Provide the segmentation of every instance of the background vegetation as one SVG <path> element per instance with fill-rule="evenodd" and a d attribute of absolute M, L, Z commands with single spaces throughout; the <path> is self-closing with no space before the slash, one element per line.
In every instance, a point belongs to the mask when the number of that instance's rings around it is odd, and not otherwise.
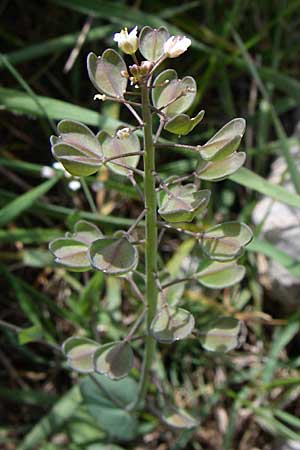
<path fill-rule="evenodd" d="M 205 119 L 189 138 L 191 143 L 200 144 L 231 118 L 241 116 L 247 119 L 248 126 L 243 145 L 248 155 L 247 166 L 227 181 L 213 185 L 213 201 L 208 220 L 241 220 L 250 224 L 253 209 L 262 193 L 296 208 L 300 205 L 298 168 L 291 149 L 300 140 L 291 136 L 299 119 L 300 83 L 300 0 L 181 1 L 180 6 L 175 1 L 29 0 L 0 0 L 2 54 L 0 58 L 1 81 L 0 240 L 1 285 L 0 416 L 0 445 L 5 449 L 77 450 L 154 449 L 165 450 L 274 449 L 282 439 L 300 440 L 299 398 L 300 378 L 299 333 L 300 318 L 298 307 L 287 309 L 274 303 L 267 288 L 263 288 L 257 273 L 258 253 L 278 262 L 296 276 L 300 276 L 300 261 L 296 261 L 260 237 L 260 229 L 254 227 L 255 238 L 244 258 L 247 268 L 247 276 L 239 290 L 208 293 L 198 288 L 184 292 L 184 300 L 199 322 L 220 311 L 235 314 L 246 321 L 248 329 L 247 341 L 241 349 L 223 357 L 203 352 L 196 339 L 160 349 L 167 370 L 159 375 L 178 406 L 189 409 L 202 423 L 196 430 L 179 432 L 159 423 L 151 406 L 139 415 L 139 432 L 135 440 L 127 443 L 111 440 L 85 409 L 76 386 L 77 376 L 69 370 L 57 347 L 72 334 L 87 331 L 92 338 L 96 333 L 117 339 L 133 320 L 134 307 L 125 294 L 122 299 L 119 281 L 108 279 L 107 284 L 99 273 L 90 278 L 74 274 L 54 266 L 46 244 L 81 218 L 91 219 L 107 232 L 121 226 L 126 227 L 137 214 L 136 193 L 130 186 L 104 170 L 97 180 L 88 180 L 95 193 L 99 214 L 91 213 L 82 191 L 71 191 L 68 181 L 58 170 L 50 180 L 43 177 L 42 168 L 53 164 L 49 148 L 49 138 L 58 119 L 69 118 L 109 130 L 129 117 L 114 104 L 94 102 L 92 88 L 86 72 L 86 55 L 90 50 L 100 55 L 104 48 L 114 45 L 111 36 L 122 27 L 167 25 L 172 33 L 189 35 L 193 41 L 191 51 L 175 62 L 178 73 L 195 76 L 198 86 L 198 97 L 193 109 L 206 109 Z M 294 193 L 266 181 L 271 162 L 279 155 L 283 155 L 295 187 Z M 169 243 L 163 249 L 165 260 L 173 271 L 190 253 L 189 239 L 179 246 L 176 236 L 170 235 Z M 191 163 L 182 153 L 158 154 L 163 173 L 180 175 Z"/>

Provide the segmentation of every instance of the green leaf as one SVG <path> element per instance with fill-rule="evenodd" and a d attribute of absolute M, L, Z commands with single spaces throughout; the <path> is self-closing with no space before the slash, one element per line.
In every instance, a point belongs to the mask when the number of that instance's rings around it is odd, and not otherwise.
<path fill-rule="evenodd" d="M 236 151 L 238 148 L 245 131 L 246 125 L 245 119 L 241 118 L 237 118 L 230 121 L 217 132 L 205 145 L 201 147 L 200 152 L 201 157 L 205 160 L 223 160 L 227 156 Z"/>
<path fill-rule="evenodd" d="M 287 270 L 295 277 L 300 277 L 300 261 L 292 257 L 285 252 L 280 249 L 274 244 L 262 239 L 254 238 L 247 248 L 247 251 L 254 252 L 258 252 L 265 255 L 278 263 Z"/>
<path fill-rule="evenodd" d="M 89 249 L 89 257 L 91 265 L 95 269 L 111 275 L 123 275 L 135 269 L 138 262 L 138 250 L 125 238 L 119 238 L 115 237 L 113 238 L 105 238 L 99 239 L 93 242 Z"/>
<path fill-rule="evenodd" d="M 231 175 L 239 169 L 244 163 L 246 159 L 246 154 L 243 152 L 235 152 L 221 160 L 208 162 L 202 161 L 199 164 L 197 168 L 197 177 L 203 180 L 214 181 L 220 181 L 226 178 Z"/>
<path fill-rule="evenodd" d="M 3 226 L 10 222 L 24 212 L 29 208 L 35 203 L 37 199 L 46 194 L 58 181 L 62 175 L 60 174 L 53 178 L 44 182 L 38 186 L 27 192 L 19 196 L 14 200 L 9 203 L 0 209 L 0 226 Z"/>
<path fill-rule="evenodd" d="M 96 89 L 102 93 L 113 97 L 122 98 L 127 87 L 127 77 L 123 75 L 127 74 L 127 67 L 122 57 L 113 49 L 108 49 L 103 52 L 102 57 L 97 57 L 93 52 L 88 55 L 87 63 L 88 73 L 91 81 Z"/>
<path fill-rule="evenodd" d="M 120 379 L 126 377 L 129 373 L 133 366 L 133 352 L 128 342 L 119 342 L 117 343 L 110 343 L 100 347 L 94 354 L 94 367 L 95 371 L 106 376 L 111 379 L 114 380 Z"/>
<path fill-rule="evenodd" d="M 146 25 L 141 31 L 139 37 L 139 49 L 141 53 L 147 60 L 155 62 L 160 58 L 164 52 L 163 48 L 165 43 L 168 39 L 170 35 L 169 31 L 164 27 L 159 27 L 158 29 L 154 29 Z"/>
<path fill-rule="evenodd" d="M 178 78 L 176 71 L 172 69 L 167 69 L 159 74 L 154 81 L 154 87 L 152 90 L 152 95 L 153 103 L 156 108 L 161 109 L 169 118 L 184 112 L 192 105 L 197 93 L 197 88 L 195 80 L 189 76 L 184 77 L 182 80 Z"/>
<path fill-rule="evenodd" d="M 281 186 L 273 184 L 262 177 L 253 172 L 248 169 L 243 167 L 238 170 L 235 174 L 230 176 L 231 180 L 253 190 L 261 193 L 274 199 L 291 206 L 300 207 L 300 196 L 289 191 Z"/>
<path fill-rule="evenodd" d="M 198 421 L 184 410 L 175 408 L 174 406 L 168 406 L 165 411 L 163 411 L 162 415 L 162 419 L 165 423 L 173 428 L 180 429 L 191 429 L 196 427 L 199 425 L 199 421 Z"/>
<path fill-rule="evenodd" d="M 202 110 L 193 118 L 190 118 L 187 114 L 182 114 L 176 115 L 169 120 L 164 127 L 164 129 L 172 133 L 180 135 L 186 135 L 192 131 L 202 120 L 206 111 Z"/>
<path fill-rule="evenodd" d="M 204 232 L 200 242 L 201 248 L 209 258 L 218 261 L 226 261 L 234 259 L 240 256 L 243 252 L 245 246 L 252 240 L 253 234 L 250 228 L 246 224 L 235 222 L 225 222 L 227 223 L 220 224 L 213 227 Z"/>
<path fill-rule="evenodd" d="M 36 96 L 43 108 L 39 108 L 36 102 L 27 94 L 17 90 L 2 88 L 0 86 L 0 104 L 9 111 L 19 114 L 23 114 L 35 117 L 45 117 L 44 111 L 46 110 L 49 118 L 58 120 L 63 119 L 82 121 L 87 124 L 99 127 L 104 125 L 106 129 L 114 129 L 122 124 L 120 121 L 107 117 L 96 112 L 79 106 L 74 104 L 42 96 Z"/>
<path fill-rule="evenodd" d="M 42 338 L 43 336 L 43 332 L 42 328 L 38 325 L 33 325 L 33 326 L 26 328 L 25 328 L 18 332 L 18 337 L 20 345 L 24 345 L 28 343 L 36 341 Z"/>
<path fill-rule="evenodd" d="M 80 241 L 76 239 L 68 238 L 57 238 L 49 244 L 49 249 L 55 257 L 55 263 L 63 265 L 67 268 L 75 270 L 82 271 L 90 270 L 91 266 L 87 255 L 88 247 L 85 243 Z"/>
<path fill-rule="evenodd" d="M 215 261 L 211 261 L 206 263 L 206 267 L 196 274 L 195 276 L 203 286 L 210 288 L 217 289 L 221 289 L 232 286 L 237 283 L 241 281 L 245 275 L 245 267 L 236 263 L 236 261 L 232 261 L 223 263 Z"/>
<path fill-rule="evenodd" d="M 169 187 L 169 192 L 161 191 L 159 197 L 159 201 L 160 207 L 158 211 L 162 218 L 170 222 L 190 222 L 198 215 L 204 212 L 209 202 L 211 193 L 209 190 L 200 190 L 199 192 L 194 184 L 187 184 L 185 185 L 174 185 Z"/>
<path fill-rule="evenodd" d="M 90 244 L 97 239 L 98 239 L 104 236 L 97 226 L 90 222 L 83 220 L 79 220 L 74 226 L 74 232 L 72 233 L 66 233 L 66 237 L 68 238 L 72 238 L 77 240 L 88 245 Z"/>
<path fill-rule="evenodd" d="M 97 425 L 107 432 L 113 438 L 123 441 L 131 440 L 135 438 L 137 433 L 137 422 L 134 416 L 129 413 L 125 408 L 136 400 L 137 390 L 137 385 L 135 381 L 128 377 L 121 380 L 111 380 L 102 375 L 95 374 L 93 378 L 85 377 L 80 385 L 82 395 L 84 402 L 90 413 L 93 417 Z"/>
<path fill-rule="evenodd" d="M 102 156 L 101 147 L 96 137 L 87 126 L 79 122 L 68 120 L 63 120 L 58 123 L 57 129 L 59 137 L 51 136 L 51 149 L 54 157 L 63 164 L 64 168 L 74 176 L 87 176 L 97 172 L 102 163 Z"/>
<path fill-rule="evenodd" d="M 159 342 L 166 344 L 170 344 L 175 341 L 183 339 L 187 337 L 192 331 L 194 327 L 195 323 L 194 317 L 187 311 L 181 308 L 177 308 L 169 307 L 166 303 L 162 308 L 156 315 L 153 320 L 150 327 L 150 331 L 153 337 Z"/>
<path fill-rule="evenodd" d="M 102 237 L 103 235 L 96 225 L 84 220 L 79 220 L 74 226 L 74 233 L 66 233 L 65 237 L 54 239 L 49 245 L 49 250 L 55 257 L 55 262 L 63 265 L 70 270 L 79 271 L 84 271 L 92 269 L 90 263 L 88 256 L 88 246 L 94 241 Z"/>
<path fill-rule="evenodd" d="M 134 133 L 130 133 L 128 137 L 119 138 L 116 134 L 114 137 L 103 131 L 98 134 L 99 143 L 100 141 L 103 153 L 105 158 L 116 157 L 125 154 L 140 151 L 140 144 L 139 139 Z M 107 166 L 114 172 L 120 175 L 124 175 L 128 176 L 131 170 L 120 166 L 123 164 L 127 166 L 135 168 L 138 164 L 139 160 L 139 155 L 135 155 L 133 156 L 129 156 L 121 157 L 115 160 L 115 162 L 107 163 Z"/>
<path fill-rule="evenodd" d="M 81 337 L 69 337 L 63 344 L 62 348 L 63 352 L 67 358 L 68 364 L 72 369 L 80 373 L 90 373 L 94 372 L 93 357 L 94 353 L 99 347 L 98 343 L 89 339 Z"/>
<path fill-rule="evenodd" d="M 209 351 L 218 352 L 228 352 L 240 346 L 242 342 L 245 338 L 245 328 L 243 322 L 231 317 L 224 317 L 219 318 L 209 325 L 208 326 L 206 331 L 200 333 L 203 335 L 200 337 L 201 343 L 205 350 Z"/>

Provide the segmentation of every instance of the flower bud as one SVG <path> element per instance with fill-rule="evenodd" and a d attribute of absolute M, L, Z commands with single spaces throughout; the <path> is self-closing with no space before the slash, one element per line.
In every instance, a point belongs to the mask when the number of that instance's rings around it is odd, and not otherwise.
<path fill-rule="evenodd" d="M 118 46 L 124 53 L 134 55 L 138 48 L 137 27 L 136 27 L 128 34 L 127 28 L 122 29 L 120 33 L 116 33 L 114 36 L 114 41 L 118 43 Z"/>
<path fill-rule="evenodd" d="M 145 76 L 149 74 L 152 69 L 154 65 L 153 62 L 147 61 L 142 61 L 140 66 L 140 70 L 139 71 L 141 76 Z"/>
<path fill-rule="evenodd" d="M 172 58 L 178 57 L 179 56 L 186 51 L 189 46 L 191 45 L 191 41 L 190 39 L 185 37 L 186 36 L 172 36 L 165 42 L 164 47 L 164 53 L 167 57 Z"/>

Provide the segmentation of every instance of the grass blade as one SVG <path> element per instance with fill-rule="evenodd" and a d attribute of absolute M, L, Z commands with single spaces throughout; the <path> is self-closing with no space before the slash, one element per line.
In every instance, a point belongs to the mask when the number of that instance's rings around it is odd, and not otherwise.
<path fill-rule="evenodd" d="M 58 181 L 61 178 L 62 174 L 58 174 L 50 180 L 45 181 L 45 182 L 13 200 L 13 201 L 9 203 L 0 210 L 0 225 L 1 227 L 5 225 L 10 222 L 33 205 L 36 201 L 39 198 L 48 192 Z"/>

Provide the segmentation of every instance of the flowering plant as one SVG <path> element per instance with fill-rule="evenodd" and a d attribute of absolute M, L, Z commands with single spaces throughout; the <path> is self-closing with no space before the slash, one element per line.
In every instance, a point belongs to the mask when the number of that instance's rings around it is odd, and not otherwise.
<path fill-rule="evenodd" d="M 127 107 L 137 124 L 116 129 L 113 135 L 104 130 L 95 133 L 84 124 L 71 120 L 62 120 L 57 127 L 58 136 L 51 136 L 52 153 L 70 174 L 81 179 L 96 173 L 104 166 L 119 177 L 126 177 L 136 189 L 141 202 L 140 214 L 129 228 L 107 236 L 94 224 L 83 220 L 76 223 L 73 232 L 51 242 L 50 249 L 57 263 L 73 271 L 99 271 L 106 275 L 118 277 L 129 285 L 133 296 L 141 303 L 134 325 L 125 337 L 114 342 L 101 342 L 80 336 L 69 337 L 63 345 L 63 351 L 71 368 L 80 373 L 89 374 L 94 383 L 103 387 L 105 377 L 113 381 L 128 377 L 135 363 L 140 369 L 137 391 L 126 406 L 126 415 L 142 407 L 151 381 L 156 384 L 162 419 L 169 425 L 179 428 L 191 428 L 197 425 L 197 419 L 184 411 L 176 409 L 162 392 L 163 388 L 158 384 L 154 366 L 157 343 L 168 344 L 190 337 L 197 338 L 207 351 L 227 352 L 240 345 L 244 327 L 241 321 L 231 316 L 219 316 L 212 322 L 200 327 L 191 313 L 181 306 L 183 287 L 189 283 L 200 283 L 204 288 L 221 289 L 230 287 L 241 281 L 245 274 L 245 268 L 237 262 L 252 237 L 252 232 L 245 223 L 228 222 L 206 227 L 204 220 L 211 195 L 207 182 L 217 182 L 228 177 L 242 166 L 245 160 L 245 153 L 237 151 L 245 130 L 245 119 L 235 118 L 225 125 L 206 143 L 192 146 L 163 140 L 160 135 L 164 131 L 179 136 L 188 134 L 203 120 L 203 109 L 193 118 L 186 113 L 195 100 L 197 93 L 196 81 L 190 76 L 179 78 L 175 70 L 168 68 L 160 71 L 162 64 L 169 58 L 176 58 L 183 54 L 191 44 L 190 38 L 182 36 L 171 36 L 165 27 L 154 29 L 145 26 L 137 36 L 137 27 L 129 32 L 126 28 L 113 36 L 120 50 L 133 58 L 129 68 L 122 57 L 113 49 L 106 49 L 100 57 L 90 52 L 87 61 L 88 75 L 97 92 L 95 99 L 117 102 Z M 163 267 L 159 258 L 159 249 L 168 231 L 191 238 L 198 255 L 197 261 L 191 268 L 181 267 L 176 276 Z M 194 170 L 181 176 L 164 177 L 157 168 L 155 154 L 157 149 L 192 152 L 196 162 Z M 141 341 L 144 345 L 142 361 L 133 357 Z M 86 381 L 82 391 L 88 397 L 90 388 Z M 110 384 L 108 388 L 114 390 L 114 384 Z M 134 94 L 139 101 L 131 100 Z M 128 83 L 135 88 L 131 92 Z M 91 194 L 87 194 L 92 205 Z"/>

